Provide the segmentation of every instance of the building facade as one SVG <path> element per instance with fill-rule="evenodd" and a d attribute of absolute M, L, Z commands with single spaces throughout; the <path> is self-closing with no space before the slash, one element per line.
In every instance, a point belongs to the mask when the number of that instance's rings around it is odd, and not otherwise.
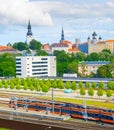
<path fill-rule="evenodd" d="M 109 64 L 111 62 L 105 61 L 88 61 L 84 62 L 79 62 L 78 67 L 78 73 L 82 75 L 90 75 L 91 73 L 95 73 L 95 75 L 97 71 L 100 66 Z"/>
<path fill-rule="evenodd" d="M 16 57 L 16 77 L 23 77 L 21 78 L 30 77 L 39 77 L 52 76 L 56 76 L 56 57 L 54 56 L 22 56 L 20 57 Z"/>
<path fill-rule="evenodd" d="M 78 42 L 76 39 L 76 45 L 78 49 L 82 52 L 87 53 L 85 54 L 90 54 L 94 52 L 98 53 L 105 49 L 106 49 L 110 50 L 113 55 L 114 53 L 114 40 L 102 40 L 101 36 L 97 37 L 98 36 L 96 32 L 94 31 L 92 35 L 92 37 L 88 37 L 86 42 L 82 43 L 78 40 Z"/>

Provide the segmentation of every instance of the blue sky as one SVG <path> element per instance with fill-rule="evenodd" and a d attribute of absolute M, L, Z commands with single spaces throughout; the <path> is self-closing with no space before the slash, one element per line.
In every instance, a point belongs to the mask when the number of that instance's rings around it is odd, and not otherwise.
<path fill-rule="evenodd" d="M 59 42 L 59 41 L 61 37 L 61 30 L 63 25 L 65 35 L 65 39 L 70 41 L 74 43 L 76 38 L 77 38 L 81 39 L 82 43 L 86 41 L 88 36 L 90 36 L 90 38 L 94 30 L 95 30 L 98 35 L 99 36 L 100 36 L 105 40 L 110 39 L 114 39 L 114 0 L 0 0 L 1 4 L 0 5 L 0 45 L 5 45 L 9 42 L 12 43 L 22 41 L 23 43 L 26 39 L 27 28 L 28 20 L 29 19 L 31 20 L 32 30 L 34 39 L 35 39 L 42 42 L 43 43 L 49 43 L 51 44 L 55 42 Z"/>

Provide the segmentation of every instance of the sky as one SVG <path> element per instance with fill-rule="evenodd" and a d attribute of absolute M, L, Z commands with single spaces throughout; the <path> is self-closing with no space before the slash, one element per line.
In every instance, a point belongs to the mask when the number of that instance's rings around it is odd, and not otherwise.
<path fill-rule="evenodd" d="M 98 35 L 98 37 L 101 36 L 103 40 L 114 39 L 114 0 L 0 0 L 0 45 L 7 45 L 8 42 L 12 43 L 21 41 L 24 42 L 26 41 L 26 37 L 28 20 L 30 19 L 31 24 L 32 28 L 33 38 L 41 42 L 42 44 L 47 43 L 51 44 L 56 42 L 56 43 L 60 41 L 61 37 L 61 33 L 62 27 L 62 25 L 64 29 L 65 39 L 70 41 L 75 44 L 75 39 L 79 38 L 83 42 L 87 41 L 88 36 L 92 37 L 91 36 L 94 30 L 95 30 Z"/>

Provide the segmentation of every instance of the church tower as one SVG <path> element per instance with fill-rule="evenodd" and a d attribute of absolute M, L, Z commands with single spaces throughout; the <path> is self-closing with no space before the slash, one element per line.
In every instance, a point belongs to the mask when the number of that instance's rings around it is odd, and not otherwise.
<path fill-rule="evenodd" d="M 97 35 L 95 31 L 94 31 L 92 35 L 92 41 L 94 44 L 97 40 Z"/>
<path fill-rule="evenodd" d="M 62 26 L 62 28 L 61 38 L 60 42 L 61 41 L 65 40 L 64 35 L 64 31 Z"/>
<path fill-rule="evenodd" d="M 27 42 L 29 45 L 29 43 L 33 38 L 33 34 L 31 30 L 31 27 L 30 20 L 28 21 L 28 25 L 27 29 L 28 29 L 26 37 L 27 37 Z"/>

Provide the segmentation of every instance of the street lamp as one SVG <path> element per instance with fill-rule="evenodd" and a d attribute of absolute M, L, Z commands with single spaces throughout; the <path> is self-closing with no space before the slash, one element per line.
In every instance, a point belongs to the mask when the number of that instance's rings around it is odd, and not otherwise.
<path fill-rule="evenodd" d="M 50 129 L 51 129 L 50 125 L 49 127 L 46 127 L 45 130 Z"/>

